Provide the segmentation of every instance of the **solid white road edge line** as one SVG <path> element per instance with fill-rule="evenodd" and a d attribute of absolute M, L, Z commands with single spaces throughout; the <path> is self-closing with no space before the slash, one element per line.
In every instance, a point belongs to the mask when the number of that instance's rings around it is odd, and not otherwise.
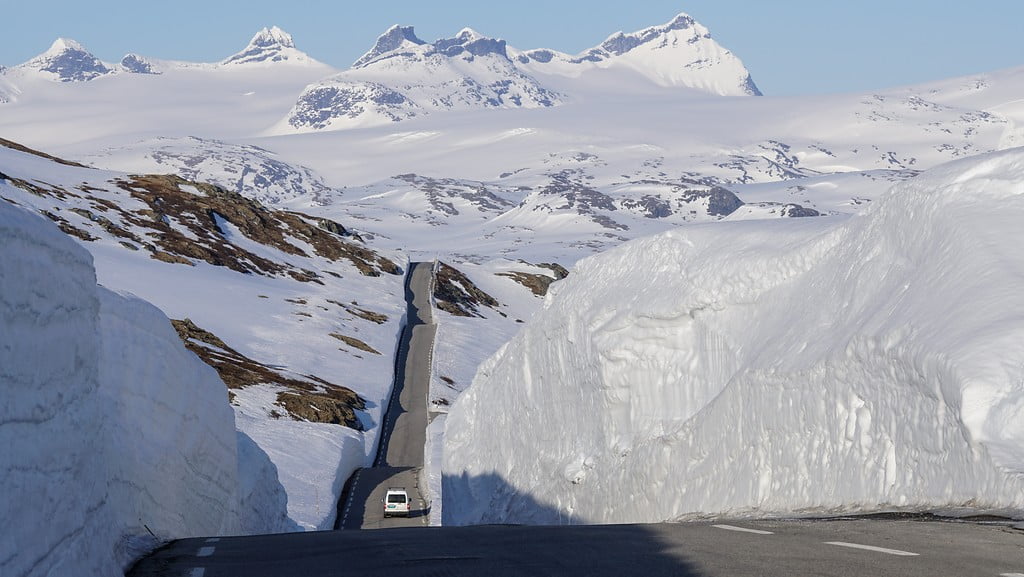
<path fill-rule="evenodd" d="M 212 555 L 215 551 L 215 547 L 210 546 L 208 547 L 204 547 L 200 548 L 196 555 L 198 557 L 207 557 Z"/>
<path fill-rule="evenodd" d="M 712 525 L 712 527 L 720 529 L 741 532 L 756 534 L 761 535 L 773 535 L 773 532 L 740 527 L 729 525 L 719 524 L 717 525 Z"/>
<path fill-rule="evenodd" d="M 1000 577 L 1024 577 L 1024 573 L 1005 573 L 1000 575 Z"/>
<path fill-rule="evenodd" d="M 840 542 L 825 542 L 825 544 L 864 550 L 877 552 L 899 556 L 919 556 L 919 554 L 905 551 L 852 543 Z"/>

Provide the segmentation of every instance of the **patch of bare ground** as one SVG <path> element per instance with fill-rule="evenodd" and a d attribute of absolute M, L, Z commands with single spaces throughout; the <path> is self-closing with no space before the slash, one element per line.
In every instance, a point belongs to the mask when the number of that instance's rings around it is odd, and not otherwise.
<path fill-rule="evenodd" d="M 174 175 L 143 175 L 114 183 L 149 207 L 144 220 L 135 217 L 135 224 L 149 227 L 157 232 L 155 244 L 166 252 L 243 272 L 274 276 L 285 274 L 303 282 L 320 282 L 318 273 L 259 256 L 230 242 L 219 220 L 228 222 L 247 238 L 290 255 L 305 257 L 313 256 L 291 240 L 299 241 L 310 247 L 316 255 L 332 261 L 348 260 L 365 276 L 378 276 L 382 273 L 398 274 L 402 271 L 396 264 L 368 249 L 343 240 L 330 230 L 345 230 L 340 225 L 326 226 L 316 224 L 324 221 L 292 212 L 270 210 L 255 201 L 213 185 L 187 181 Z M 170 224 L 172 220 L 189 231 L 191 238 Z M 192 187 L 201 193 L 196 195 L 182 187 Z"/>
<path fill-rule="evenodd" d="M 357 430 L 365 429 L 355 412 L 366 409 L 365 400 L 349 388 L 334 384 L 312 375 L 288 376 L 237 352 L 212 333 L 199 327 L 189 319 L 170 321 L 187 348 L 216 370 L 229 389 L 229 397 L 233 397 L 232 391 L 259 384 L 276 385 L 285 389 L 278 393 L 275 404 L 294 420 L 338 424 Z"/>
<path fill-rule="evenodd" d="M 73 236 L 85 241 L 96 241 L 98 238 L 81 229 L 74 226 L 65 219 L 50 211 L 42 209 L 41 213 L 55 223 L 61 231 L 68 235 Z"/>
<path fill-rule="evenodd" d="M 330 333 L 330 336 L 339 340 L 354 348 L 373 354 L 379 355 L 382 354 L 366 343 L 353 337 L 336 333 Z"/>
<path fill-rule="evenodd" d="M 562 266 L 556 263 L 542 263 L 535 265 L 530 265 L 548 269 L 552 271 L 552 275 L 514 271 L 495 273 L 499 276 L 508 277 L 529 289 L 534 295 L 541 296 L 545 296 L 551 284 L 568 276 L 568 271 Z M 519 261 L 529 265 L 525 261 Z"/>
<path fill-rule="evenodd" d="M 433 295 L 438 308 L 456 316 L 484 318 L 479 311 L 479 306 L 487 306 L 504 315 L 498 308 L 500 304 L 497 300 L 477 287 L 468 277 L 453 267 L 442 262 L 439 265 L 435 278 Z"/>
<path fill-rule="evenodd" d="M 327 299 L 328 302 L 337 306 L 356 317 L 378 324 L 382 324 L 388 321 L 388 316 L 384 314 L 362 308 L 354 300 L 350 305 L 342 303 L 338 301 Z"/>

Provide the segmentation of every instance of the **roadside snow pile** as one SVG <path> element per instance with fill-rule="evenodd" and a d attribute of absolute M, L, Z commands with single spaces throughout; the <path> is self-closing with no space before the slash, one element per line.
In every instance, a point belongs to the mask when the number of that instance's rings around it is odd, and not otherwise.
<path fill-rule="evenodd" d="M 445 523 L 510 522 L 538 523 L 655 521 L 702 515 L 786 514 L 957 506 L 1024 510 L 1024 252 L 1024 151 L 1018 149 L 947 164 L 899 185 L 862 217 L 726 223 L 690 227 L 633 242 L 580 262 L 526 329 L 481 367 L 474 382 L 448 415 L 444 470 Z"/>
<path fill-rule="evenodd" d="M 161 539 L 285 528 L 286 522 L 283 493 L 266 455 L 250 451 L 240 464 L 235 443 L 252 442 L 237 438 L 224 385 L 214 371 L 185 349 L 165 316 L 149 303 L 98 287 L 90 254 L 46 220 L 0 201 L 0 381 L 3 393 L 0 403 L 0 486 L 5 487 L 0 503 L 0 516 L 8 527 L 19 528 L 0 541 L 0 575 L 119 575 L 138 553 Z M 264 477 L 239 491 L 239 466 L 245 476 L 261 470 Z"/>

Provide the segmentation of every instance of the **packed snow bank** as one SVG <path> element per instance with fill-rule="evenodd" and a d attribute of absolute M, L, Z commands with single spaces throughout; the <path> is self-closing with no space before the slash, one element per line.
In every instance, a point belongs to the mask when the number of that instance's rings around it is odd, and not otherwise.
<path fill-rule="evenodd" d="M 149 529 L 160 539 L 197 535 L 215 535 L 238 532 L 238 480 L 236 440 L 232 410 L 227 402 L 227 391 L 214 370 L 185 349 L 166 316 L 146 301 L 97 287 L 100 305 L 98 318 L 99 356 L 89 361 L 97 363 L 99 398 L 106 430 L 108 504 L 113 509 L 114 521 L 123 539 L 118 544 L 117 557 L 123 564 L 152 546 Z"/>
<path fill-rule="evenodd" d="M 1018 149 L 944 165 L 897 187 L 862 217 L 726 223 L 691 227 L 632 242 L 579 263 L 525 330 L 482 366 L 474 382 L 448 415 L 444 467 L 445 522 L 639 522 L 703 515 L 802 513 L 955 506 L 1024 510 L 1024 293 L 1020 289 L 1024 276 L 1024 151 Z"/>
<path fill-rule="evenodd" d="M 237 532 L 241 529 L 267 531 L 285 527 L 283 492 L 266 455 L 247 449 L 239 461 L 234 421 L 224 386 L 213 370 L 185 349 L 163 313 L 144 301 L 99 288 L 89 253 L 41 217 L 0 201 L 0 381 L 4 387 L 0 405 L 0 471 L 0 516 L 10 530 L 0 542 L 0 572 L 4 575 L 118 575 L 134 556 L 160 539 Z M 261 472 L 239 490 L 239 470 Z"/>
<path fill-rule="evenodd" d="M 105 411 L 98 385 L 98 362 L 100 346 L 96 341 L 99 301 L 88 254 L 55 229 L 43 227 L 40 219 L 0 201 L 0 382 L 3 386 L 0 401 L 0 518 L 4 520 L 5 536 L 0 542 L 0 572 L 4 575 L 115 575 L 119 569 L 112 553 L 118 536 L 106 486 L 108 450 L 104 431 Z"/>

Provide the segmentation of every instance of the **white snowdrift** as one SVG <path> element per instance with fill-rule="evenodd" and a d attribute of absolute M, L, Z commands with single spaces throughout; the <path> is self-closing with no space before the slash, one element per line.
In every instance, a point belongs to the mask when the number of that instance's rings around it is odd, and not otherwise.
<path fill-rule="evenodd" d="M 481 367 L 474 382 L 449 413 L 444 465 L 445 523 L 487 522 L 639 522 L 703 515 L 781 514 L 956 506 L 1024 510 L 1024 253 L 1024 150 L 1018 149 L 947 164 L 897 186 L 864 215 L 842 220 L 820 218 L 695 226 L 636 241 L 580 262 L 526 329 Z"/>
<path fill-rule="evenodd" d="M 272 465 L 247 439 L 237 438 L 225 388 L 214 371 L 185 349 L 162 312 L 144 301 L 98 287 L 90 254 L 44 219 L 0 201 L 0 382 L 3 394 L 0 400 L 0 470 L 0 516 L 8 527 L 19 528 L 0 541 L 0 575 L 119 575 L 138 553 L 160 539 L 287 528 L 284 497 Z M 239 467 L 246 478 L 246 487 L 239 488 Z M 238 461 L 238 442 L 245 448 L 243 461 Z"/>

